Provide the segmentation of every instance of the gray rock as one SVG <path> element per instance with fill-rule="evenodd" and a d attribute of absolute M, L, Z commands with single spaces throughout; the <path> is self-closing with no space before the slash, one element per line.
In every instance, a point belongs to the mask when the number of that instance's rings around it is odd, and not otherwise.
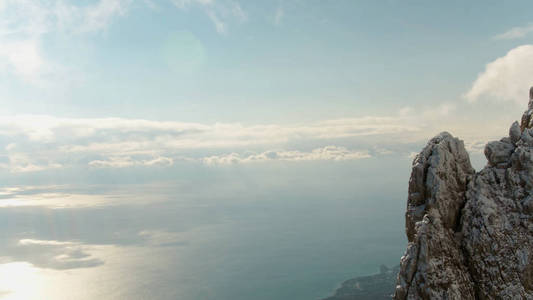
<path fill-rule="evenodd" d="M 516 144 L 520 140 L 521 134 L 520 126 L 517 121 L 515 121 L 510 128 L 509 133 L 510 138 L 513 144 Z"/>
<path fill-rule="evenodd" d="M 510 162 L 511 156 L 515 148 L 514 144 L 505 141 L 497 141 L 489 142 L 486 146 L 484 152 L 490 166 L 506 166 Z"/>
<path fill-rule="evenodd" d="M 533 299 L 533 134 L 532 123 L 533 107 L 529 107 L 522 119 L 521 128 L 515 121 L 509 131 L 509 138 L 488 143 L 484 151 L 488 161 L 487 166 L 476 174 L 472 168 L 462 142 L 447 133 L 442 133 L 431 140 L 414 161 L 410 180 L 406 219 L 406 231 L 409 243 L 401 262 L 394 299 Z"/>
<path fill-rule="evenodd" d="M 455 138 L 447 132 L 443 132 L 431 140 L 413 162 L 413 170 L 409 183 L 409 192 L 406 219 L 407 236 L 409 242 L 407 252 L 401 259 L 398 285 L 396 289 L 396 299 L 416 299 L 420 298 L 431 299 L 441 298 L 456 299 L 474 295 L 474 288 L 466 267 L 465 261 L 455 236 L 455 229 L 459 226 L 458 222 L 460 212 L 465 203 L 466 197 L 467 184 L 474 172 L 462 141 Z"/>

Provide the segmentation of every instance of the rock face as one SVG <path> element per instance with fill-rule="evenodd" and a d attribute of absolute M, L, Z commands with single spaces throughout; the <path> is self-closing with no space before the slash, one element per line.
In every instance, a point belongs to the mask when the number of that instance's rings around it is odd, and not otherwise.
<path fill-rule="evenodd" d="M 533 299 L 533 100 L 530 99 L 528 109 L 522 117 L 521 124 L 513 123 L 509 131 L 509 136 L 487 144 L 485 152 L 488 162 L 486 167 L 476 174 L 472 167 L 462 141 L 445 132 L 433 138 L 415 159 L 410 180 L 406 219 L 406 230 L 409 243 L 405 254 L 402 258 L 394 299 Z M 533 87 L 529 93 L 533 99 Z"/>

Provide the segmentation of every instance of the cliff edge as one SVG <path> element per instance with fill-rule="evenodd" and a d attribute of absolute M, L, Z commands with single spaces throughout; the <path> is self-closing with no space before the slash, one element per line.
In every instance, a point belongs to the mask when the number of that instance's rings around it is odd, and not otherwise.
<path fill-rule="evenodd" d="M 406 231 L 409 242 L 405 254 L 401 260 L 394 299 L 533 299 L 533 88 L 531 88 L 528 109 L 524 113 L 520 123 L 514 122 L 509 131 L 509 136 L 487 144 L 484 151 L 488 161 L 487 165 L 477 173 L 473 169 L 462 141 L 445 132 L 433 138 L 414 160 L 409 185 L 406 218 Z"/>

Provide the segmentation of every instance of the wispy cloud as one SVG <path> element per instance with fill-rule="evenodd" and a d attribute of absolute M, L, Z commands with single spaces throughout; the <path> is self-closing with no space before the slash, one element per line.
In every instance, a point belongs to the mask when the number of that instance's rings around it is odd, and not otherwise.
<path fill-rule="evenodd" d="M 447 101 L 439 105 L 424 109 L 407 107 L 399 108 L 397 113 L 386 116 L 364 116 L 295 124 L 262 124 L 218 123 L 210 124 L 119 118 L 63 118 L 41 115 L 0 116 L 0 169 L 16 173 L 75 167 L 86 168 L 131 168 L 169 167 L 184 162 L 218 165 L 236 162 L 240 163 L 276 160 L 284 161 L 338 160 L 363 158 L 376 152 L 374 148 L 399 149 L 398 145 L 421 142 L 445 129 L 466 138 L 464 127 L 470 130 L 469 138 L 476 137 L 479 141 L 481 128 L 476 122 L 454 126 L 455 122 L 441 123 L 442 118 L 458 120 L 456 104 Z"/>
<path fill-rule="evenodd" d="M 247 149 L 262 148 L 268 150 L 288 143 L 379 136 L 407 137 L 418 133 L 421 129 L 412 116 L 368 117 L 328 120 L 308 124 L 292 125 L 273 124 L 259 125 L 245 125 L 238 123 L 222 123 L 208 124 L 152 121 L 136 119 L 108 118 L 104 119 L 77 119 L 22 115 L 20 116 L 0 117 L 0 135 L 6 142 L 4 149 L 0 151 L 0 167 L 15 172 L 37 171 L 71 165 L 73 163 L 86 161 L 87 165 L 93 167 L 121 168 L 135 166 L 171 166 L 175 160 L 203 160 L 201 153 L 213 152 L 226 153 L 228 149 L 246 151 Z M 326 148 L 306 153 L 300 151 L 279 153 L 278 159 L 289 160 L 306 160 L 324 158 L 329 154 L 346 155 L 341 148 Z"/>
<path fill-rule="evenodd" d="M 34 159 L 30 158 L 27 154 L 23 153 L 11 153 L 7 155 L 8 161 L 0 163 L 0 168 L 6 169 L 13 173 L 18 173 L 33 172 L 45 170 L 61 168 L 63 166 L 56 162 L 52 162 L 45 158 Z"/>
<path fill-rule="evenodd" d="M 167 157 L 161 156 L 150 159 L 135 159 L 129 156 L 123 157 L 111 157 L 105 160 L 94 160 L 89 162 L 89 166 L 94 167 L 107 168 L 105 167 L 114 168 L 119 168 L 135 166 L 171 166 L 173 163 L 173 159 Z"/>
<path fill-rule="evenodd" d="M 229 23 L 236 22 L 243 22 L 247 20 L 248 16 L 245 10 L 241 7 L 239 3 L 235 1 L 227 0 L 170 0 L 178 9 L 186 10 L 194 6 L 198 7 L 203 10 L 206 15 L 214 25 L 216 31 L 220 34 L 227 34 L 228 32 Z"/>
<path fill-rule="evenodd" d="M 47 33 L 58 32 L 73 34 L 77 34 L 93 32 L 99 32 L 106 29 L 117 16 L 124 15 L 132 0 L 101 0 L 94 4 L 86 5 L 72 5 L 60 0 L 45 1 L 41 0 L 3 0 L 0 9 L 0 71 L 10 73 L 31 84 L 42 85 L 46 83 L 45 79 L 50 77 L 57 78 L 59 73 L 64 72 L 67 68 L 46 58 L 41 48 L 42 36 Z"/>
<path fill-rule="evenodd" d="M 41 53 L 40 42 L 36 39 L 24 39 L 20 40 L 7 41 L 9 40 L 0 41 L 0 69 L 5 73 L 11 73 L 27 82 L 35 84 L 39 84 L 40 78 L 54 72 L 56 70 L 56 66 L 52 63 L 46 60 Z"/>
<path fill-rule="evenodd" d="M 523 45 L 510 50 L 506 55 L 495 60 L 487 64 L 484 71 L 480 73 L 470 89 L 464 96 L 471 102 L 481 100 L 490 99 L 502 101 L 513 101 L 522 105 L 527 102 L 528 96 L 528 87 L 533 86 L 533 74 L 531 71 L 533 67 L 533 45 Z"/>
<path fill-rule="evenodd" d="M 326 147 L 315 149 L 309 152 L 293 151 L 269 151 L 256 154 L 249 154 L 241 155 L 237 153 L 225 154 L 227 155 L 212 156 L 204 158 L 204 163 L 208 165 L 218 165 L 244 163 L 259 162 L 272 161 L 276 160 L 283 161 L 304 161 L 327 160 L 341 161 L 342 160 L 353 160 L 358 159 L 369 158 L 372 156 L 366 151 L 356 151 L 350 150 L 344 147 L 332 146 L 326 146 Z"/>
<path fill-rule="evenodd" d="M 514 27 L 507 31 L 501 34 L 499 34 L 493 37 L 493 39 L 499 40 L 503 40 L 518 39 L 525 37 L 530 34 L 533 33 L 533 23 L 530 23 L 524 26 Z"/>

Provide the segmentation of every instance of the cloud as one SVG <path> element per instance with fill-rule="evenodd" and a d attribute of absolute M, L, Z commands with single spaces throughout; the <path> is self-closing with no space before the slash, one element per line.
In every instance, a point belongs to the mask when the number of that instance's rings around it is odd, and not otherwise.
<path fill-rule="evenodd" d="M 45 159 L 34 159 L 30 158 L 27 154 L 21 153 L 12 153 L 7 156 L 9 162 L 0 163 L 0 167 L 8 170 L 13 173 L 19 173 L 40 171 L 44 170 L 61 168 L 62 166 L 61 164 L 49 161 Z"/>
<path fill-rule="evenodd" d="M 215 0 L 171 0 L 172 3 L 177 7 L 181 9 L 185 9 L 194 4 L 198 4 L 206 6 L 207 5 L 212 5 L 214 1 Z"/>
<path fill-rule="evenodd" d="M 296 161 L 358 159 L 366 152 L 375 153 L 377 148 L 405 153 L 405 145 L 423 142 L 444 129 L 471 141 L 492 138 L 479 135 L 485 134 L 487 125 L 473 120 L 470 115 L 465 121 L 458 113 L 457 103 L 446 102 L 425 109 L 404 107 L 398 108 L 397 113 L 384 116 L 363 116 L 303 123 L 268 124 L 218 123 L 208 124 L 121 118 L 63 118 L 46 115 L 28 115 L 0 116 L 0 169 L 15 173 L 44 171 L 53 169 L 57 171 L 63 168 L 140 168 L 169 167 L 182 162 L 216 165 L 237 162 L 263 161 L 267 160 Z"/>
<path fill-rule="evenodd" d="M 495 36 L 492 38 L 498 40 L 502 40 L 517 39 L 522 38 L 532 33 L 533 33 L 533 23 L 530 23 L 524 26 L 514 27 L 507 31 L 501 34 Z"/>
<path fill-rule="evenodd" d="M 242 155 L 234 153 L 224 155 L 207 157 L 203 159 L 204 163 L 208 165 L 219 165 L 243 163 L 273 161 L 273 160 L 286 161 L 305 161 L 328 160 L 340 161 L 343 160 L 353 160 L 358 159 L 369 158 L 372 156 L 366 151 L 358 151 L 348 150 L 346 147 L 330 146 L 315 149 L 309 152 L 293 151 L 268 151 L 258 154 L 254 154 Z"/>
<path fill-rule="evenodd" d="M 193 150 L 223 151 L 256 147 L 270 148 L 276 145 L 299 141 L 343 139 L 357 137 L 391 135 L 398 139 L 417 134 L 421 129 L 421 123 L 410 116 L 376 117 L 367 117 L 327 120 L 308 124 L 284 125 L 273 124 L 259 125 L 245 125 L 238 123 L 222 123 L 208 124 L 173 122 L 162 122 L 137 119 L 110 118 L 98 119 L 84 118 L 78 119 L 23 115 L 0 117 L 0 137 L 5 140 L 5 145 L 0 152 L 0 167 L 14 171 L 35 170 L 54 168 L 92 157 L 87 164 L 94 167 L 163 166 L 172 165 L 174 159 L 187 159 L 185 152 L 189 153 Z M 199 159 L 193 156 L 188 158 Z"/>
<path fill-rule="evenodd" d="M 28 37 L 36 37 L 45 33 L 56 32 L 56 31 L 68 33 L 98 32 L 106 29 L 117 16 L 124 16 L 132 0 L 100 0 L 93 4 L 81 5 L 73 5 L 60 0 L 53 0 L 49 1 L 39 0 L 4 0 L 3 5 L 3 9 L 0 9 L 0 15 L 3 19 L 0 22 L 0 36 L 5 37 L 12 35 L 16 35 Z"/>
<path fill-rule="evenodd" d="M 220 34 L 227 34 L 228 32 L 229 23 L 238 22 L 242 23 L 248 19 L 248 15 L 238 2 L 230 0 L 229 1 L 219 0 L 218 1 L 212 0 L 170 0 L 178 9 L 187 10 L 192 6 L 196 6 L 203 10 L 215 27 L 215 30 Z"/>
<path fill-rule="evenodd" d="M 227 32 L 226 25 L 227 24 L 222 21 L 221 20 L 213 10 L 207 10 L 206 14 L 207 14 L 209 18 L 213 23 L 215 26 L 217 32 L 221 34 L 226 34 Z"/>
<path fill-rule="evenodd" d="M 74 10 L 79 10 L 83 21 L 83 23 L 79 30 L 82 32 L 95 32 L 105 30 L 117 16 L 124 16 L 132 0 L 102 0 L 92 6 L 85 7 L 81 9 L 77 7 L 71 8 Z"/>
<path fill-rule="evenodd" d="M 79 242 L 71 241 L 41 240 L 35 239 L 20 239 L 15 245 L 11 245 L 8 249 L 4 249 L 6 255 L 10 257 L 14 261 L 26 261 L 38 267 L 62 270 L 67 269 L 86 268 L 95 267 L 104 264 L 102 260 L 93 256 L 91 253 L 96 247 L 91 245 L 86 245 Z"/>
<path fill-rule="evenodd" d="M 165 157 L 161 156 L 150 159 L 144 160 L 136 160 L 129 156 L 124 157 L 111 157 L 106 160 L 96 160 L 89 162 L 89 166 L 103 168 L 107 167 L 112 168 L 119 168 L 135 166 L 171 166 L 174 162 L 172 158 Z"/>
<path fill-rule="evenodd" d="M 487 64 L 485 69 L 477 78 L 470 89 L 465 95 L 466 99 L 471 102 L 479 100 L 491 99 L 501 101 L 510 101 L 518 103 L 522 105 L 527 102 L 528 96 L 528 88 L 533 85 L 533 74 L 531 71 L 533 68 L 533 45 L 523 45 L 510 50 L 506 55 L 495 60 Z"/>
<path fill-rule="evenodd" d="M 3 0 L 0 9 L 0 72 L 12 74 L 28 83 L 41 86 L 50 82 L 45 79 L 50 77 L 55 78 L 66 72 L 68 68 L 62 66 L 46 58 L 41 49 L 42 36 L 48 33 L 59 32 L 71 34 L 78 34 L 92 32 L 99 32 L 106 29 L 117 16 L 124 15 L 132 0 L 101 0 L 94 4 L 86 5 L 70 5 L 61 0 L 46 1 L 42 0 Z"/>

